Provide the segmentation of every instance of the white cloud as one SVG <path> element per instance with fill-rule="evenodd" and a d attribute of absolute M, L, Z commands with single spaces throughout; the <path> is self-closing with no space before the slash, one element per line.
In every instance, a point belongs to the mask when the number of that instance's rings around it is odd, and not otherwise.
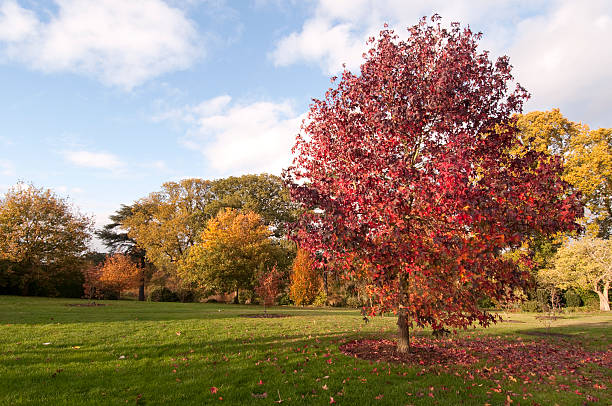
<path fill-rule="evenodd" d="M 279 174 L 281 170 L 290 164 L 292 147 L 304 116 L 295 112 L 291 103 L 287 101 L 277 103 L 262 101 L 247 103 L 232 102 L 231 97 L 224 95 L 203 102 L 196 106 L 190 106 L 175 111 L 165 118 L 177 118 L 189 123 L 190 128 L 182 139 L 184 145 L 202 153 L 206 164 L 220 176 L 265 172 Z"/>
<path fill-rule="evenodd" d="M 129 89 L 166 72 L 188 68 L 202 52 L 198 43 L 199 39 L 194 25 L 180 9 L 171 7 L 161 0 L 55 0 L 59 10 L 48 19 L 41 19 L 34 12 L 21 7 L 15 0 L 0 0 L 0 42 L 3 46 L 2 52 L 6 59 L 23 63 L 35 70 L 46 72 L 73 72 L 97 78 L 104 83 Z"/>
<path fill-rule="evenodd" d="M 385 0 L 318 0 L 312 16 L 306 20 L 300 30 L 286 35 L 278 41 L 269 56 L 276 66 L 286 66 L 304 62 L 318 65 L 325 74 L 337 74 L 344 62 L 350 70 L 356 71 L 362 62 L 362 53 L 366 50 L 365 41 L 379 31 L 386 21 L 401 36 L 407 36 L 405 28 L 415 24 L 420 17 L 437 13 L 443 17 L 445 22 L 458 21 L 484 33 L 482 46 L 494 55 L 508 54 L 515 69 L 515 76 L 534 96 L 526 109 L 547 109 L 558 107 L 573 120 L 581 120 L 604 126 L 612 126 L 608 108 L 612 103 L 612 42 L 612 2 L 605 0 L 593 0 L 581 2 L 569 0 L 544 1 L 506 0 L 495 1 L 481 0 L 460 0 L 451 2 L 440 0 L 425 1 Z"/>
<path fill-rule="evenodd" d="M 11 176 L 15 175 L 15 168 L 13 163 L 9 161 L 0 159 L 0 175 L 5 176 Z"/>
<path fill-rule="evenodd" d="M 67 161 L 75 165 L 80 167 L 100 169 L 115 171 L 122 169 L 125 165 L 116 155 L 105 152 L 92 152 L 84 150 L 75 150 L 71 151 L 64 151 L 62 154 Z"/>
<path fill-rule="evenodd" d="M 597 1 L 581 2 L 568 1 L 563 3 L 549 14 L 537 16 L 523 20 L 517 27 L 517 37 L 508 52 L 515 67 L 516 76 L 526 88 L 533 93 L 533 101 L 528 107 L 544 109 L 562 104 L 562 111 L 568 110 L 571 119 L 597 123 L 601 125 L 612 126 L 609 107 L 612 103 L 612 8 L 612 2 Z"/>

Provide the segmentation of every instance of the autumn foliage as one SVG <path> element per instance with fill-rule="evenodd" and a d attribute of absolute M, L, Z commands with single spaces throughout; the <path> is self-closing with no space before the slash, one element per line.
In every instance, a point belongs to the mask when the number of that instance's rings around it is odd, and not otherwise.
<path fill-rule="evenodd" d="M 274 265 L 274 256 L 276 248 L 269 237 L 271 233 L 260 215 L 251 211 L 242 211 L 231 209 L 224 209 L 208 222 L 205 230 L 201 233 L 200 242 L 191 247 L 184 260 L 179 261 L 178 274 L 185 280 L 203 287 L 211 288 L 223 292 L 231 292 L 240 289 L 252 289 L 257 269 Z"/>
<path fill-rule="evenodd" d="M 322 281 L 321 275 L 316 268 L 316 264 L 309 253 L 299 248 L 293 264 L 291 276 L 290 291 L 290 297 L 296 305 L 307 305 L 312 304 L 315 298 L 321 289 Z"/>
<path fill-rule="evenodd" d="M 99 281 L 106 286 L 113 288 L 120 292 L 129 289 L 135 288 L 139 285 L 142 278 L 142 269 L 129 258 L 129 256 L 122 254 L 115 254 L 108 257 L 100 269 L 99 274 Z"/>
<path fill-rule="evenodd" d="M 80 285 L 80 270 L 83 263 L 82 258 L 87 250 L 87 245 L 91 237 L 92 219 L 79 213 L 68 200 L 60 197 L 48 189 L 41 189 L 21 183 L 9 190 L 0 200 L 0 265 L 5 262 L 6 266 L 0 266 L 0 292 L 5 288 L 9 293 L 27 295 L 56 295 L 62 293 L 62 285 L 72 281 L 77 281 L 76 286 Z"/>
<path fill-rule="evenodd" d="M 271 269 L 267 269 L 258 275 L 257 282 L 255 289 L 256 292 L 261 299 L 264 305 L 264 312 L 266 312 L 266 307 L 274 305 L 279 292 L 282 279 L 282 274 L 277 269 L 275 264 Z"/>
<path fill-rule="evenodd" d="M 378 39 L 373 39 L 359 76 L 346 70 L 322 100 L 315 100 L 295 145 L 296 158 L 284 175 L 293 196 L 305 209 L 292 234 L 301 247 L 312 253 L 320 252 L 350 273 L 356 260 L 367 268 L 366 277 L 373 284 L 371 312 L 396 311 L 400 333 L 399 351 L 408 350 L 410 326 L 466 327 L 476 322 L 486 326 L 497 317 L 478 308 L 478 299 L 484 294 L 496 300 L 512 300 L 515 290 L 527 285 L 528 273 L 518 268 L 517 263 L 499 254 L 518 245 L 537 232 L 542 235 L 578 228 L 574 220 L 582 215 L 582 207 L 561 178 L 562 166 L 558 159 L 530 150 L 523 154 L 512 154 L 519 140 L 513 115 L 520 111 L 528 93 L 520 86 L 510 91 L 511 69 L 507 56 L 492 62 L 488 54 L 477 49 L 480 35 L 452 23 L 450 30 L 442 27 L 435 16 L 430 26 L 425 19 L 409 29 L 408 39 L 400 40 L 391 29 L 382 31 Z"/>

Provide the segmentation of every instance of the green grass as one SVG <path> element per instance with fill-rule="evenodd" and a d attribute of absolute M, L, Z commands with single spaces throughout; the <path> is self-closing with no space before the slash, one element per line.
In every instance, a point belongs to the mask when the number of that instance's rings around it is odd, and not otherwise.
<path fill-rule="evenodd" d="M 609 369 L 585 363 L 570 374 L 561 372 L 556 380 L 548 377 L 545 383 L 513 381 L 502 375 L 496 380 L 480 378 L 473 372 L 484 365 L 422 368 L 418 366 L 369 362 L 346 356 L 338 350 L 340 343 L 357 338 L 390 338 L 396 333 L 394 317 L 377 317 L 365 325 L 358 311 L 350 309 L 305 309 L 289 307 L 272 308 L 273 313 L 286 313 L 292 317 L 272 319 L 245 318 L 240 315 L 262 312 L 261 307 L 214 304 L 142 303 L 130 301 L 109 301 L 105 307 L 71 307 L 66 304 L 86 302 L 72 299 L 25 298 L 0 296 L 0 405 L 44 404 L 55 405 L 175 404 L 179 405 L 228 404 L 270 405 L 279 400 L 284 404 L 306 405 L 329 404 L 332 396 L 338 405 L 398 405 L 415 404 L 466 405 L 503 405 L 510 396 L 514 404 L 582 405 L 588 395 L 597 398 L 602 405 L 612 404 L 612 375 Z M 458 334 L 476 339 L 489 335 L 527 342 L 542 340 L 561 346 L 581 346 L 587 351 L 612 352 L 612 316 L 600 313 L 584 314 L 574 313 L 552 323 L 549 331 L 558 335 L 541 336 L 548 330 L 533 314 L 510 314 L 513 321 Z M 569 388 L 559 389 L 559 382 L 567 384 Z M 604 389 L 594 387 L 593 381 L 603 385 Z M 583 382 L 571 375 L 586 377 Z M 211 393 L 211 387 L 219 388 L 216 394 Z M 254 397 L 265 392 L 266 398 Z M 505 360 L 495 360 L 502 366 Z M 416 334 L 430 335 L 424 331 Z"/>

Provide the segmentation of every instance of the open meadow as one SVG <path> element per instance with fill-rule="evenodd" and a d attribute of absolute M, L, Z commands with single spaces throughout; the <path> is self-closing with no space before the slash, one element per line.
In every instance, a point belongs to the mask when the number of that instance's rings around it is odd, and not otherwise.
<path fill-rule="evenodd" d="M 553 405 L 612 404 L 612 316 L 601 313 L 564 315 L 549 326 L 531 314 L 511 313 L 509 321 L 484 329 L 479 328 L 435 341 L 427 331 L 418 331 L 413 342 L 414 362 L 407 363 L 367 361 L 344 354 L 341 349 L 352 348 L 350 343 L 357 339 L 394 339 L 397 329 L 395 317 L 376 317 L 366 324 L 357 309 L 273 307 L 271 313 L 289 316 L 282 318 L 252 318 L 244 316 L 262 313 L 262 307 L 214 304 L 153 303 L 129 301 L 106 301 L 104 306 L 86 307 L 84 300 L 0 296 L 0 405 L 51 404 L 55 405 L 158 404 L 200 405 L 205 404 L 274 404 L 403 405 L 407 404 L 470 405 Z M 387 359 L 381 346 L 381 354 L 369 354 L 373 357 Z"/>

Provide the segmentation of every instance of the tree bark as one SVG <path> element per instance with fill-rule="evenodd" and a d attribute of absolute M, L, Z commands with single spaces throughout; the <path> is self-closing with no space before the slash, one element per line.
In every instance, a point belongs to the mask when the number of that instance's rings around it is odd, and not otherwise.
<path fill-rule="evenodd" d="M 398 327 L 399 335 L 397 343 L 397 349 L 399 353 L 408 353 L 410 350 L 410 334 L 408 322 L 409 322 L 409 318 L 408 313 L 406 309 L 400 309 L 397 323 Z"/>
<path fill-rule="evenodd" d="M 598 291 L 597 292 L 598 295 L 600 300 L 600 311 L 610 311 L 610 306 L 608 296 L 608 291 L 606 290 L 605 289 L 603 293 Z"/>
<path fill-rule="evenodd" d="M 610 311 L 609 296 L 609 292 L 610 282 L 603 283 L 603 287 L 601 291 L 598 290 L 598 282 L 595 282 L 593 289 L 597 294 L 599 298 L 600 302 L 600 311 Z"/>
<path fill-rule="evenodd" d="M 239 304 L 239 290 L 237 287 L 236 292 L 236 294 L 234 300 L 234 304 Z"/>
<path fill-rule="evenodd" d="M 145 299 L 145 265 L 146 265 L 144 256 L 140 257 L 141 263 L 141 279 L 139 289 L 138 297 L 138 301 L 144 301 Z"/>
<path fill-rule="evenodd" d="M 399 281 L 399 301 L 398 321 L 397 321 L 399 337 L 397 343 L 397 349 L 399 353 L 407 353 L 410 351 L 409 308 L 403 304 L 409 304 L 409 274 L 406 276 L 400 274 Z"/>
<path fill-rule="evenodd" d="M 141 283 L 139 287 L 138 297 L 138 301 L 145 301 L 145 285 L 144 276 L 141 281 Z"/>

